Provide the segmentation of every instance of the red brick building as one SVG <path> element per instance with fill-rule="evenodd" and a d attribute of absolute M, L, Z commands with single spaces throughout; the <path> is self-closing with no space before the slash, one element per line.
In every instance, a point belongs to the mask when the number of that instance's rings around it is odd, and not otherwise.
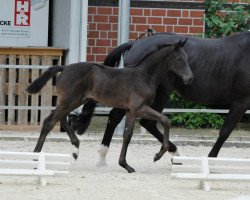
<path fill-rule="evenodd" d="M 157 32 L 173 32 L 183 34 L 188 34 L 193 35 L 202 34 L 206 28 L 203 21 L 204 13 L 204 0 L 189 0 L 143 1 L 135 1 L 131 0 L 130 19 L 130 32 L 129 39 L 134 40 L 142 34 L 148 28 L 152 28 Z M 110 51 L 117 46 L 118 26 L 118 0 L 90 0 L 89 3 L 88 23 L 89 27 L 87 57 L 87 61 L 96 62 L 102 62 Z M 244 0 L 237 0 L 233 2 L 243 3 L 247 1 Z"/>

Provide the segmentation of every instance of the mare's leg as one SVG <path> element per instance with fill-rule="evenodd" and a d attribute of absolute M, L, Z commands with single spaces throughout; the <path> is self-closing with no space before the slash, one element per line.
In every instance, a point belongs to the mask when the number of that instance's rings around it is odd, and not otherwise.
<path fill-rule="evenodd" d="M 216 142 L 213 147 L 208 156 L 211 157 L 217 157 L 218 154 L 221 148 L 224 143 L 228 138 L 235 127 L 237 123 L 241 118 L 248 108 L 250 106 L 239 104 L 241 103 L 233 103 L 230 108 L 229 112 L 227 115 L 223 125 L 221 129 L 220 128 L 219 136 Z"/>
<path fill-rule="evenodd" d="M 119 165 L 126 169 L 129 172 L 127 173 L 131 173 L 135 172 L 135 170 L 127 164 L 126 159 L 126 155 L 128 146 L 130 142 L 133 132 L 134 125 L 135 123 L 135 119 L 136 119 L 135 115 L 134 115 L 129 112 L 127 112 L 126 115 L 125 128 L 123 136 L 123 143 L 121 152 L 119 160 Z"/>
<path fill-rule="evenodd" d="M 170 88 L 158 87 L 155 98 L 153 103 L 150 107 L 156 111 L 158 112 L 162 112 L 163 108 L 164 109 L 169 98 L 169 94 Z M 163 143 L 163 135 L 159 130 L 156 125 L 156 121 L 145 119 L 144 118 L 140 120 L 140 125 L 144 127 L 145 129 L 162 143 Z M 179 155 L 178 152 L 177 148 L 170 140 L 169 142 L 169 152 L 170 152 L 174 155 Z"/>
<path fill-rule="evenodd" d="M 114 108 L 110 111 L 107 126 L 105 130 L 104 136 L 99 149 L 99 156 L 100 160 L 97 162 L 97 166 L 106 166 L 106 155 L 113 136 L 114 131 L 117 126 L 123 118 L 125 115 L 125 110 L 116 108 Z"/>
<path fill-rule="evenodd" d="M 79 147 L 80 143 L 79 140 L 75 134 L 72 128 L 68 123 L 67 121 L 67 117 L 65 115 L 61 121 L 61 126 L 67 133 L 71 141 L 71 144 L 74 145 L 76 149 L 72 154 L 75 159 L 77 159 L 79 155 Z"/>
<path fill-rule="evenodd" d="M 143 106 L 139 112 L 139 116 L 140 116 L 147 119 L 152 120 L 158 121 L 164 128 L 164 134 L 162 146 L 159 152 L 159 153 L 156 154 L 154 158 L 154 161 L 156 161 L 160 159 L 167 150 L 168 152 L 169 146 L 169 138 L 170 122 L 168 118 L 162 114 L 154 110 L 148 106 Z"/>

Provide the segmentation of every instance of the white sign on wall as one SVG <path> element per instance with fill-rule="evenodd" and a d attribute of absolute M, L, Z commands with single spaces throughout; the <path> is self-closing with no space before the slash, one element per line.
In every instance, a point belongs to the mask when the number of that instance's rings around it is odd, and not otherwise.
<path fill-rule="evenodd" d="M 0 46 L 47 46 L 48 38 L 48 20 L 49 0 L 0 0 Z"/>

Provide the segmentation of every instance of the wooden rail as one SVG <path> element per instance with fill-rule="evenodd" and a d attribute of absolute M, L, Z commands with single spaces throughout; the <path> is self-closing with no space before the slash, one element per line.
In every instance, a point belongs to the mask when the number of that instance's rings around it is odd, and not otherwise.
<path fill-rule="evenodd" d="M 55 105 L 55 94 L 52 79 L 39 94 L 32 95 L 28 95 L 25 90 L 30 82 L 31 82 L 37 78 L 50 66 L 57 65 L 61 65 L 63 52 L 63 49 L 53 48 L 38 48 L 34 47 L 22 48 L 16 48 L 0 47 L 0 107 L 0 126 L 11 125 L 12 129 L 14 125 L 39 125 L 51 111 L 46 109 L 16 109 L 20 106 L 32 106 L 39 107 L 47 106 L 51 107 Z M 8 109 L 3 109 L 4 105 Z"/>

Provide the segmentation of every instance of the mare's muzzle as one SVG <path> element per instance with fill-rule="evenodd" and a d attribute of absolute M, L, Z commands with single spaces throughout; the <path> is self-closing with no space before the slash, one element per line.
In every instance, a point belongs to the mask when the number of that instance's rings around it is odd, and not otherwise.
<path fill-rule="evenodd" d="M 192 73 L 190 74 L 184 75 L 183 77 L 183 81 L 185 85 L 188 85 L 192 83 L 194 79 L 194 77 Z"/>

